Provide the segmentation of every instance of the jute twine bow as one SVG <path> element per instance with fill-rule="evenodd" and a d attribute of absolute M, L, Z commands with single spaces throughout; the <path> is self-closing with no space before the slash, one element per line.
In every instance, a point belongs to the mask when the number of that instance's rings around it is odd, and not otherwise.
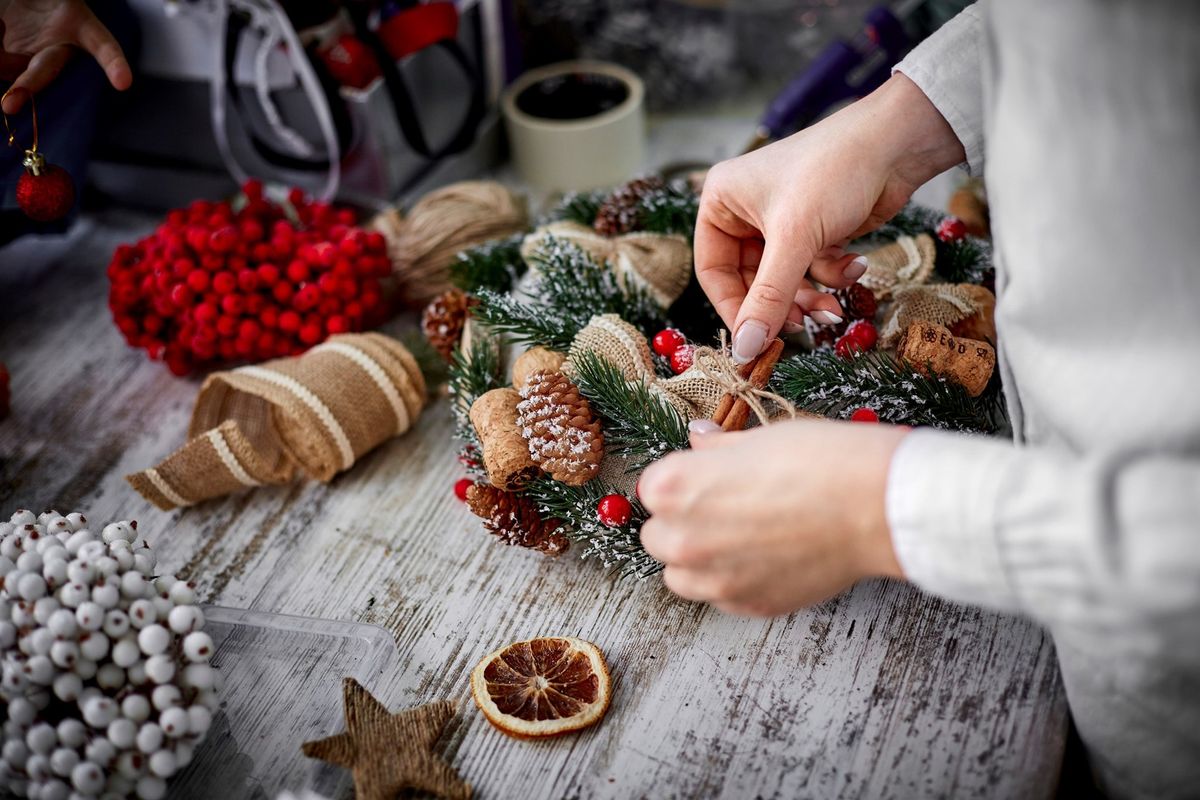
<path fill-rule="evenodd" d="M 426 384 L 415 359 L 401 343 L 380 333 L 337 335 L 301 355 L 209 375 L 199 392 L 189 428 L 189 441 L 155 467 L 127 476 L 132 486 L 157 507 L 168 510 L 224 495 L 249 487 L 290 482 L 299 472 L 325 483 L 354 464 L 358 458 L 387 439 L 409 430 L 426 402 Z"/>
<path fill-rule="evenodd" d="M 459 252 L 487 241 L 512 235 L 528 228 L 528 214 L 523 200 L 501 184 L 490 181 L 462 181 L 430 192 L 415 203 L 406 215 L 395 207 L 379 212 L 370 225 L 385 236 L 401 301 L 410 306 L 421 307 L 449 288 L 448 268 Z"/>
<path fill-rule="evenodd" d="M 571 221 L 558 221 L 540 227 L 524 238 L 520 252 L 526 261 L 535 264 L 533 257 L 554 240 L 568 241 L 582 249 L 600 263 L 608 263 L 623 285 L 633 284 L 642 287 L 663 308 L 670 306 L 686 289 L 692 273 L 692 249 L 686 238 L 680 235 L 636 232 L 610 238 L 598 234 L 590 227 Z"/>
<path fill-rule="evenodd" d="M 960 335 L 966 335 L 970 338 L 995 340 L 992 314 L 995 304 L 994 295 L 984 287 L 971 284 L 935 284 L 899 288 L 894 291 L 894 301 L 884 318 L 880 331 L 880 339 L 885 347 L 892 347 L 913 322 L 922 320 L 952 329 L 959 323 L 978 313 L 982 316 L 968 333 L 955 331 Z"/>
<path fill-rule="evenodd" d="M 652 357 L 644 336 L 633 326 L 615 314 L 594 316 L 587 326 L 576 335 L 562 370 L 573 378 L 572 361 L 587 353 L 594 353 L 605 358 L 617 367 L 627 380 L 640 382 L 672 406 L 687 421 L 712 418 L 722 405 L 730 406 L 741 399 L 762 423 L 771 418 L 766 403 L 776 404 L 789 417 L 798 415 L 794 405 L 764 388 L 775 363 L 756 360 L 750 366 L 759 368 L 757 376 L 749 369 L 744 376 L 730 358 L 724 337 L 719 348 L 700 347 L 696 349 L 691 367 L 681 374 L 668 378 L 660 378 L 656 375 Z"/>
<path fill-rule="evenodd" d="M 769 362 L 757 360 L 746 375 L 734 364 L 727 351 L 726 331 L 721 330 L 718 349 L 707 347 L 697 347 L 694 353 L 692 367 L 721 388 L 727 396 L 733 398 L 735 408 L 738 401 L 744 402 L 760 424 L 765 425 L 773 421 L 765 403 L 773 404 L 782 414 L 794 419 L 798 414 L 793 402 L 766 388 L 766 383 L 778 359 L 778 351 L 767 357 Z M 764 369 L 757 369 L 758 364 L 763 364 Z M 778 350 L 782 352 L 782 342 Z"/>

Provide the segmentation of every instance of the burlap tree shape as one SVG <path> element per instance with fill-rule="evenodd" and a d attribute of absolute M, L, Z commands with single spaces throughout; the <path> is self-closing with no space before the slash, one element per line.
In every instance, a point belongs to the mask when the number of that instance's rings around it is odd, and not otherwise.
<path fill-rule="evenodd" d="M 340 766 L 352 771 L 357 797 L 361 800 L 394 800 L 403 789 L 414 789 L 452 800 L 467 800 L 472 794 L 471 786 L 460 778 L 452 767 L 432 752 L 431 748 L 454 713 L 454 705 L 448 701 L 438 701 L 393 714 L 353 678 L 346 678 L 342 684 L 346 732 L 328 738 L 304 743 L 301 748 L 304 755 Z"/>

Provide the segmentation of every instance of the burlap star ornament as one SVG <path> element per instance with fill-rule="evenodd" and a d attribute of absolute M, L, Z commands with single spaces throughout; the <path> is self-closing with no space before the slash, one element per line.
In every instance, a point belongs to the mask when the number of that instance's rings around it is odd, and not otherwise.
<path fill-rule="evenodd" d="M 304 755 L 343 767 L 352 771 L 356 795 L 360 800 L 394 800 L 403 789 L 414 789 L 452 800 L 466 800 L 472 796 L 471 786 L 460 778 L 453 768 L 430 750 L 454 712 L 454 705 L 448 701 L 438 701 L 393 714 L 353 678 L 346 678 L 343 683 L 343 695 L 346 732 L 328 738 L 304 743 L 301 748 Z"/>

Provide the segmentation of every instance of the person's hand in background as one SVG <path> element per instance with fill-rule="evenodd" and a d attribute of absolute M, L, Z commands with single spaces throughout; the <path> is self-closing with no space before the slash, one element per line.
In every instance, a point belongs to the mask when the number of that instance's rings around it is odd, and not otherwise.
<path fill-rule="evenodd" d="M 787 323 L 791 332 L 807 314 L 823 325 L 840 323 L 841 308 L 833 296 L 815 289 L 809 277 L 830 288 L 845 288 L 865 273 L 866 261 L 842 250 L 849 240 L 874 229 L 898 212 L 917 187 L 935 175 L 965 160 L 965 152 L 950 126 L 915 84 L 899 73 L 876 92 L 815 125 L 775 144 L 714 166 L 705 179 L 695 234 L 696 273 L 700 284 L 733 334 L 733 357 L 739 363 L 750 362 Z"/>
<path fill-rule="evenodd" d="M 0 81 L 11 83 L 0 105 L 5 114 L 14 114 L 21 110 L 31 97 L 53 82 L 66 65 L 76 48 L 84 49 L 97 61 L 112 86 L 121 91 L 132 84 L 132 71 L 122 49 L 109 30 L 81 0 L 0 0 Z"/>

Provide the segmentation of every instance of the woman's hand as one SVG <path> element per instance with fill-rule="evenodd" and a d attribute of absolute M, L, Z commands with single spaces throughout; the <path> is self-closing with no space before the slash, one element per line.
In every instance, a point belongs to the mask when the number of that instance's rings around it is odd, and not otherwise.
<path fill-rule="evenodd" d="M 55 80 L 67 63 L 76 48 L 84 49 L 98 62 L 113 87 L 119 90 L 127 89 L 132 83 L 131 68 L 120 46 L 110 32 L 81 0 L 11 0 L 7 5 L 0 1 L 0 80 L 12 82 L 0 103 L 5 114 L 16 114 L 30 98 Z"/>
<path fill-rule="evenodd" d="M 664 583 L 683 598 L 710 602 L 728 612 L 752 615 L 784 614 L 825 599 L 870 576 L 903 576 L 890 541 L 884 506 L 885 487 L 891 456 L 909 429 L 895 426 L 798 420 L 736 433 L 692 433 L 693 449 L 672 454 L 647 468 L 638 486 L 639 497 L 651 515 L 640 534 L 646 550 L 665 564 Z"/>
<path fill-rule="evenodd" d="M 789 138 L 713 167 L 705 179 L 695 234 L 696 271 L 699 282 L 733 334 L 733 360 L 743 364 L 753 359 L 786 323 L 799 326 L 805 313 L 824 324 L 840 323 L 841 308 L 832 296 L 814 289 L 809 276 L 828 287 L 845 288 L 866 272 L 866 261 L 842 250 L 848 241 L 871 230 L 893 216 L 924 181 L 966 159 L 964 150 L 947 122 L 914 83 L 898 73 L 875 93 Z"/>

